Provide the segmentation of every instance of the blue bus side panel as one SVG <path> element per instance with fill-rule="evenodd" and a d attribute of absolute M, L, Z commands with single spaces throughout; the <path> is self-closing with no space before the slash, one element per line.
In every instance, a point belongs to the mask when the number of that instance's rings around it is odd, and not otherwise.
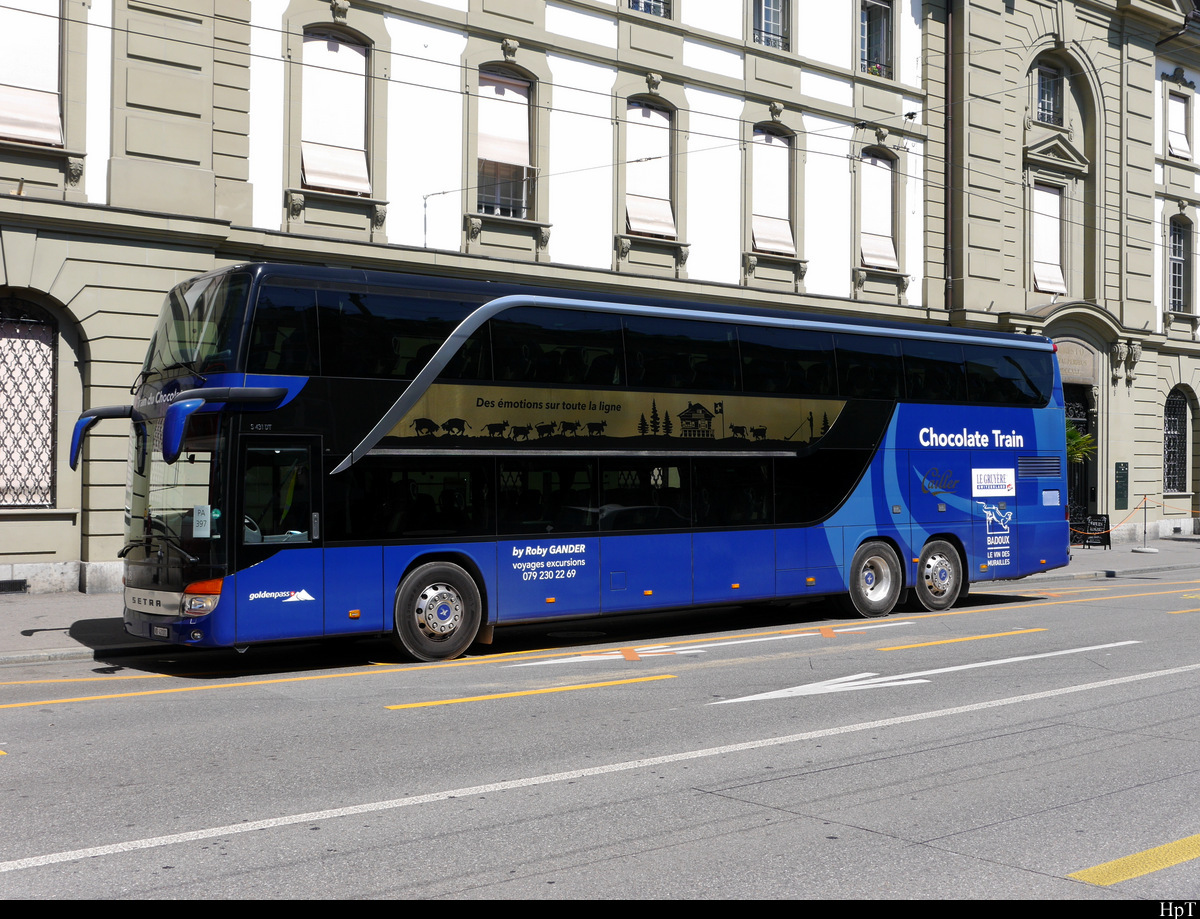
<path fill-rule="evenodd" d="M 236 629 L 236 643 L 322 636 L 324 632 L 324 586 L 322 548 L 286 548 L 262 562 L 236 573 L 234 577 L 237 622 Z"/>
<path fill-rule="evenodd" d="M 963 488 L 969 488 L 970 476 L 969 457 L 960 451 L 909 450 L 907 464 L 910 481 L 910 502 L 913 522 L 909 544 L 911 552 L 908 563 L 913 566 L 911 558 L 918 558 L 924 545 L 934 537 L 949 537 L 950 542 L 959 546 L 965 554 L 968 579 L 976 557 L 971 503 L 963 496 Z M 912 571 L 913 582 L 918 574 L 914 567 Z"/>
<path fill-rule="evenodd" d="M 729 602 L 774 598 L 776 589 L 775 562 L 776 550 L 774 529 L 735 532 L 698 532 L 693 535 L 693 603 Z"/>
<path fill-rule="evenodd" d="M 390 617 L 385 619 L 383 597 L 383 549 L 379 546 L 326 548 L 324 557 L 325 579 L 325 634 L 330 635 L 383 631 L 390 627 Z"/>
<path fill-rule="evenodd" d="M 902 568 L 906 573 L 906 583 L 911 582 L 912 570 L 909 560 L 909 538 L 911 534 L 908 479 L 897 466 L 907 458 L 907 450 L 882 449 L 849 499 L 825 524 L 841 529 L 845 566 L 850 565 L 859 546 L 868 541 L 881 539 L 894 545 Z M 891 442 L 894 429 L 890 428 L 885 438 Z"/>
<path fill-rule="evenodd" d="M 788 528 L 777 530 L 777 546 L 776 594 L 780 597 L 814 596 L 841 592 L 846 588 L 842 568 L 843 560 L 842 529 L 833 525 L 824 527 Z"/>
<path fill-rule="evenodd" d="M 692 533 L 646 534 L 602 537 L 600 591 L 602 612 L 624 612 L 687 605 L 692 602 Z"/>
<path fill-rule="evenodd" d="M 971 581 L 1013 578 L 1065 565 L 1068 559 L 1068 537 L 1063 506 L 1066 500 L 1065 440 L 1062 409 L 992 408 L 985 412 L 965 406 L 900 406 L 886 437 L 909 449 L 903 461 L 904 450 L 896 450 L 896 462 L 906 465 L 913 520 L 910 558 L 918 555 L 927 539 L 939 533 L 959 536 L 967 554 L 967 574 Z M 946 446 L 928 444 L 933 438 L 954 438 L 958 443 Z M 1030 464 L 1022 475 L 1021 458 Z"/>
<path fill-rule="evenodd" d="M 600 539 L 595 537 L 499 541 L 497 548 L 497 599 L 498 621 L 502 622 L 575 615 L 597 614 L 600 609 Z"/>
<path fill-rule="evenodd" d="M 482 579 L 480 586 L 481 597 L 484 607 L 484 622 L 495 622 L 496 551 L 497 543 L 487 542 L 392 546 L 384 546 L 383 551 L 383 580 L 382 589 L 384 630 L 392 629 L 396 592 L 406 572 L 419 557 L 437 556 L 442 559 L 447 559 Z"/>

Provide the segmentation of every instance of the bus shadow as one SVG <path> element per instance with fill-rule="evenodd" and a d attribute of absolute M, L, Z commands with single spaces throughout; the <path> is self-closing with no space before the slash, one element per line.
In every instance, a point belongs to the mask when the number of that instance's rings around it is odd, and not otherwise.
<path fill-rule="evenodd" d="M 474 644 L 464 659 L 478 660 L 537 651 L 550 652 L 600 644 L 646 645 L 664 641 L 702 641 L 733 633 L 740 634 L 780 628 L 807 628 L 825 623 L 838 624 L 868 621 L 844 608 L 835 597 L 810 600 L 652 612 L 510 626 L 497 630 L 492 645 Z M 405 658 L 389 640 L 377 637 L 312 640 L 253 645 L 244 654 L 232 649 L 195 649 L 146 643 L 124 642 L 122 647 L 91 645 L 86 637 L 97 635 L 97 621 L 81 621 L 72 626 L 71 635 L 94 649 L 97 673 L 110 674 L 141 672 L 204 681 L 363 668 L 441 666 L 415 663 Z M 1024 595 L 972 594 L 959 603 L 954 609 L 1021 603 L 1042 598 L 1037 590 Z M 894 611 L 891 618 L 927 614 L 923 608 L 911 606 Z"/>

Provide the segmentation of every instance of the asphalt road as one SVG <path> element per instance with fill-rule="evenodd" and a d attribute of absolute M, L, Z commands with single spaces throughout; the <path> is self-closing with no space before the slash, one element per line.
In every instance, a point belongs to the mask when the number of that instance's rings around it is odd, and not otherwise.
<path fill-rule="evenodd" d="M 498 644 L 461 661 L 426 666 L 399 663 L 387 644 L 363 643 L 92 661 L 64 661 L 0 666 L 0 897 L 723 898 L 1140 898 L 1181 904 L 1200 892 L 1200 817 L 1194 804 L 1200 755 L 1200 568 L 1094 582 L 1044 580 L 973 593 L 966 605 L 944 614 L 894 614 L 885 620 L 844 619 L 834 606 L 734 609 L 498 633 Z"/>

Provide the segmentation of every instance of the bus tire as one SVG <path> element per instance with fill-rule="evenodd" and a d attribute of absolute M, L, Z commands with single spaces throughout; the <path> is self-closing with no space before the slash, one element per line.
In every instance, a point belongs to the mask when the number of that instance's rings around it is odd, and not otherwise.
<path fill-rule="evenodd" d="M 846 603 L 850 610 L 865 618 L 875 618 L 887 616 L 897 604 L 903 589 L 903 575 L 899 560 L 893 548 L 887 543 L 874 541 L 863 544 L 855 553 L 848 574 L 848 595 Z"/>
<path fill-rule="evenodd" d="M 482 607 L 480 592 L 474 579 L 460 566 L 448 562 L 430 562 L 417 567 L 404 578 L 396 594 L 393 637 L 400 651 L 417 661 L 434 661 L 454 659 L 464 653 L 474 641 L 481 625 Z"/>
<path fill-rule="evenodd" d="M 956 603 L 963 589 L 963 569 L 959 555 L 952 545 L 942 540 L 933 540 L 926 544 L 919 559 L 915 590 L 917 600 L 927 610 L 936 612 L 948 609 Z"/>

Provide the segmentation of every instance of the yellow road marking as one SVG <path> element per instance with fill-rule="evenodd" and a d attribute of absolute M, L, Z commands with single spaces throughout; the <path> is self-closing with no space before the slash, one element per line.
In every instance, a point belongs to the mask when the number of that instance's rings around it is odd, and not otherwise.
<path fill-rule="evenodd" d="M 1198 609 L 1193 609 L 1173 611 L 1167 611 L 1171 614 L 1178 614 L 1185 613 L 1200 612 L 1200 608 L 1196 608 Z"/>
<path fill-rule="evenodd" d="M 658 676 L 548 688 L 441 700 L 384 706 L 390 710 L 394 710 L 429 707 L 467 702 L 487 701 L 536 695 L 605 687 L 677 678 L 673 675 L 660 675 Z"/>
<path fill-rule="evenodd" d="M 139 674 L 137 675 L 99 675 L 88 677 L 66 678 L 0 682 L 0 686 L 12 686 L 90 682 L 103 682 L 127 680 L 156 679 L 168 678 L 169 674 Z M 175 674 L 178 678 L 203 676 L 202 674 Z"/>
<path fill-rule="evenodd" d="M 1200 857 L 1200 834 L 1179 840 L 1070 874 L 1068 877 L 1099 886 L 1108 886 L 1138 877 Z"/>
<path fill-rule="evenodd" d="M 514 659 L 526 660 L 559 656 L 563 649 L 540 649 L 536 651 L 512 652 L 456 660 L 405 666 L 376 666 L 371 670 L 249 681 L 237 683 L 219 683 L 163 689 L 15 703 L 0 703 L 0 709 L 120 699 L 175 693 L 237 688 L 349 677 L 413 672 L 432 668 L 474 666 L 485 664 L 505 663 Z M 992 604 L 947 611 L 903 616 L 905 620 L 967 615 L 974 613 L 1086 602 L 1095 602 L 1096 598 L 1084 597 L 1078 599 L 1033 602 L 1025 604 Z M 754 638 L 775 635 L 817 633 L 834 628 L 848 628 L 844 625 L 820 625 L 659 643 L 660 647 L 727 641 L 738 638 Z M 1119 600 L 1171 594 L 1179 591 L 1166 590 L 1114 596 L 1110 599 Z M 597 655 L 611 653 L 611 647 L 579 652 L 583 655 Z M 1179 584 L 1195 584 L 1199 581 L 1172 582 Z M 113 677 L 96 677 L 97 680 L 107 680 Z"/>
<path fill-rule="evenodd" d="M 946 644 L 1025 634 L 1036 632 L 1045 631 L 1045 628 L 1031 628 L 1023 630 L 942 640 L 907 645 L 887 647 L 876 649 L 882 651 L 889 651 L 911 649 Z"/>

